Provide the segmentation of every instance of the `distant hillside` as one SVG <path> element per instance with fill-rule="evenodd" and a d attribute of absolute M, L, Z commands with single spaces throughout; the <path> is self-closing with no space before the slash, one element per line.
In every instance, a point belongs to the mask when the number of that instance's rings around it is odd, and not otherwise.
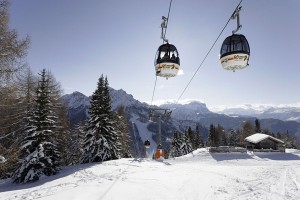
<path fill-rule="evenodd" d="M 241 128 L 244 122 L 248 120 L 254 122 L 256 118 L 255 116 L 243 116 L 235 115 L 234 117 L 224 114 L 218 114 L 210 111 L 203 102 L 191 101 L 183 105 L 176 103 L 168 103 L 160 105 L 160 108 L 166 108 L 172 110 L 171 119 L 162 122 L 162 135 L 163 145 L 168 148 L 175 129 L 182 132 L 188 127 L 191 126 L 194 130 L 197 124 L 198 125 L 202 134 L 204 139 L 206 139 L 208 134 L 208 127 L 212 124 L 220 124 L 226 129 L 236 129 Z M 142 155 L 144 150 L 143 143 L 148 138 L 152 143 L 148 153 L 156 148 L 156 134 L 158 131 L 158 126 L 156 122 L 150 121 L 148 120 L 149 105 L 136 100 L 132 95 L 128 94 L 123 90 L 116 90 L 110 87 L 110 92 L 112 103 L 112 109 L 115 110 L 120 106 L 124 106 L 130 123 L 130 132 L 136 154 Z M 88 118 L 88 109 L 90 105 L 90 98 L 78 92 L 74 92 L 74 93 L 62 96 L 62 100 L 68 105 L 68 116 L 72 125 L 73 125 Z M 290 134 L 297 135 L 300 139 L 300 123 L 293 121 L 284 121 L 277 119 L 268 118 L 266 119 L 260 119 L 262 129 L 263 128 L 267 128 L 273 133 L 289 131 Z"/>
<path fill-rule="evenodd" d="M 212 108 L 216 111 L 214 112 L 225 114 L 231 116 L 250 116 L 255 117 L 259 119 L 263 119 L 270 118 L 277 119 L 285 121 L 296 121 L 300 123 L 300 101 L 299 103 L 287 105 L 277 105 L 279 106 L 273 105 L 260 104 L 254 105 L 249 104 L 233 106 L 220 107 Z"/>

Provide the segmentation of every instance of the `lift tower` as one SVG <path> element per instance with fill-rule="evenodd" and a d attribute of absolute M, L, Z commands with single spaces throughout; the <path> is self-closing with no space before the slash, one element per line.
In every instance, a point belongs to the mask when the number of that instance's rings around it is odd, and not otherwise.
<path fill-rule="evenodd" d="M 157 160 L 163 160 L 164 158 L 164 150 L 162 146 L 161 133 L 161 120 L 165 120 L 170 118 L 172 111 L 168 109 L 156 108 L 150 108 L 149 115 L 150 120 L 155 119 L 157 119 L 158 123 L 158 128 L 157 141 L 157 148 L 155 156 L 156 161 Z"/>

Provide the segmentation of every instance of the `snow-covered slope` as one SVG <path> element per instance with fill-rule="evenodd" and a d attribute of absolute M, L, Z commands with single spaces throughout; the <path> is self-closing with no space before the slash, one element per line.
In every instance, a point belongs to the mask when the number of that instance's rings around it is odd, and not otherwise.
<path fill-rule="evenodd" d="M 55 199 L 60 200 L 72 199 L 77 200 L 85 199 L 92 200 L 117 200 L 124 199 L 137 200 L 152 199 L 150 200 L 183 199 L 213 199 L 217 200 L 230 199 L 244 199 L 259 200 L 264 199 L 281 200 L 285 199 L 294 200 L 300 199 L 300 157 L 299 152 L 289 153 L 259 153 L 255 154 L 239 153 L 216 153 L 212 154 L 208 153 L 206 149 L 198 149 L 192 153 L 182 157 L 162 162 L 158 162 L 150 160 L 136 159 L 124 159 L 105 162 L 101 163 L 85 164 L 74 166 L 64 168 L 59 174 L 51 177 L 45 177 L 41 180 L 37 182 L 29 184 L 18 185 L 10 183 L 10 179 L 0 180 L 0 200 L 29 200 L 34 199 L 47 200 L 51 200 Z"/>
<path fill-rule="evenodd" d="M 141 157 L 147 157 L 151 158 L 153 154 L 154 154 L 157 147 L 156 141 L 153 139 L 153 135 L 157 135 L 156 134 L 155 132 L 151 132 L 147 127 L 150 123 L 149 121 L 141 121 L 137 115 L 133 115 L 131 119 L 130 120 L 132 124 L 133 127 L 134 125 L 134 137 L 140 137 L 142 141 L 144 141 L 149 140 L 150 144 L 150 146 L 148 149 L 144 149 L 144 147 L 139 151 L 144 153 L 144 150 L 146 150 L 146 155 L 141 155 Z M 136 147 L 134 148 L 138 148 L 140 147 Z"/>

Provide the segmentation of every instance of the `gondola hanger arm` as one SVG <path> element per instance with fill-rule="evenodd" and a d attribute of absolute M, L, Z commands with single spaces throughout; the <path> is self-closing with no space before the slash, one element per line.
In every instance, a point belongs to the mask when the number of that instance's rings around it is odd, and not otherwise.
<path fill-rule="evenodd" d="M 167 18 L 163 16 L 162 15 L 162 20 L 163 20 L 161 24 L 161 40 L 162 38 L 164 42 L 168 43 L 168 41 L 165 37 L 165 35 L 166 31 L 164 31 L 168 28 L 167 27 L 168 18 Z"/>
<path fill-rule="evenodd" d="M 241 11 L 242 7 L 243 6 L 239 6 L 239 8 L 238 6 L 232 15 L 231 18 L 232 20 L 237 19 L 237 28 L 231 32 L 233 33 L 231 34 L 234 34 L 243 27 L 242 26 L 240 23 L 239 12 Z"/>

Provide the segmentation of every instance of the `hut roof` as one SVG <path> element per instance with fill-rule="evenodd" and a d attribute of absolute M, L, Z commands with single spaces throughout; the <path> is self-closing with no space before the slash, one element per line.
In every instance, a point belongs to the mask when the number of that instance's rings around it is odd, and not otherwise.
<path fill-rule="evenodd" d="M 260 133 L 256 133 L 244 139 L 247 141 L 251 143 L 256 144 L 266 139 L 269 139 L 277 143 L 285 143 L 281 140 L 276 138 L 269 135 L 264 134 Z"/>

